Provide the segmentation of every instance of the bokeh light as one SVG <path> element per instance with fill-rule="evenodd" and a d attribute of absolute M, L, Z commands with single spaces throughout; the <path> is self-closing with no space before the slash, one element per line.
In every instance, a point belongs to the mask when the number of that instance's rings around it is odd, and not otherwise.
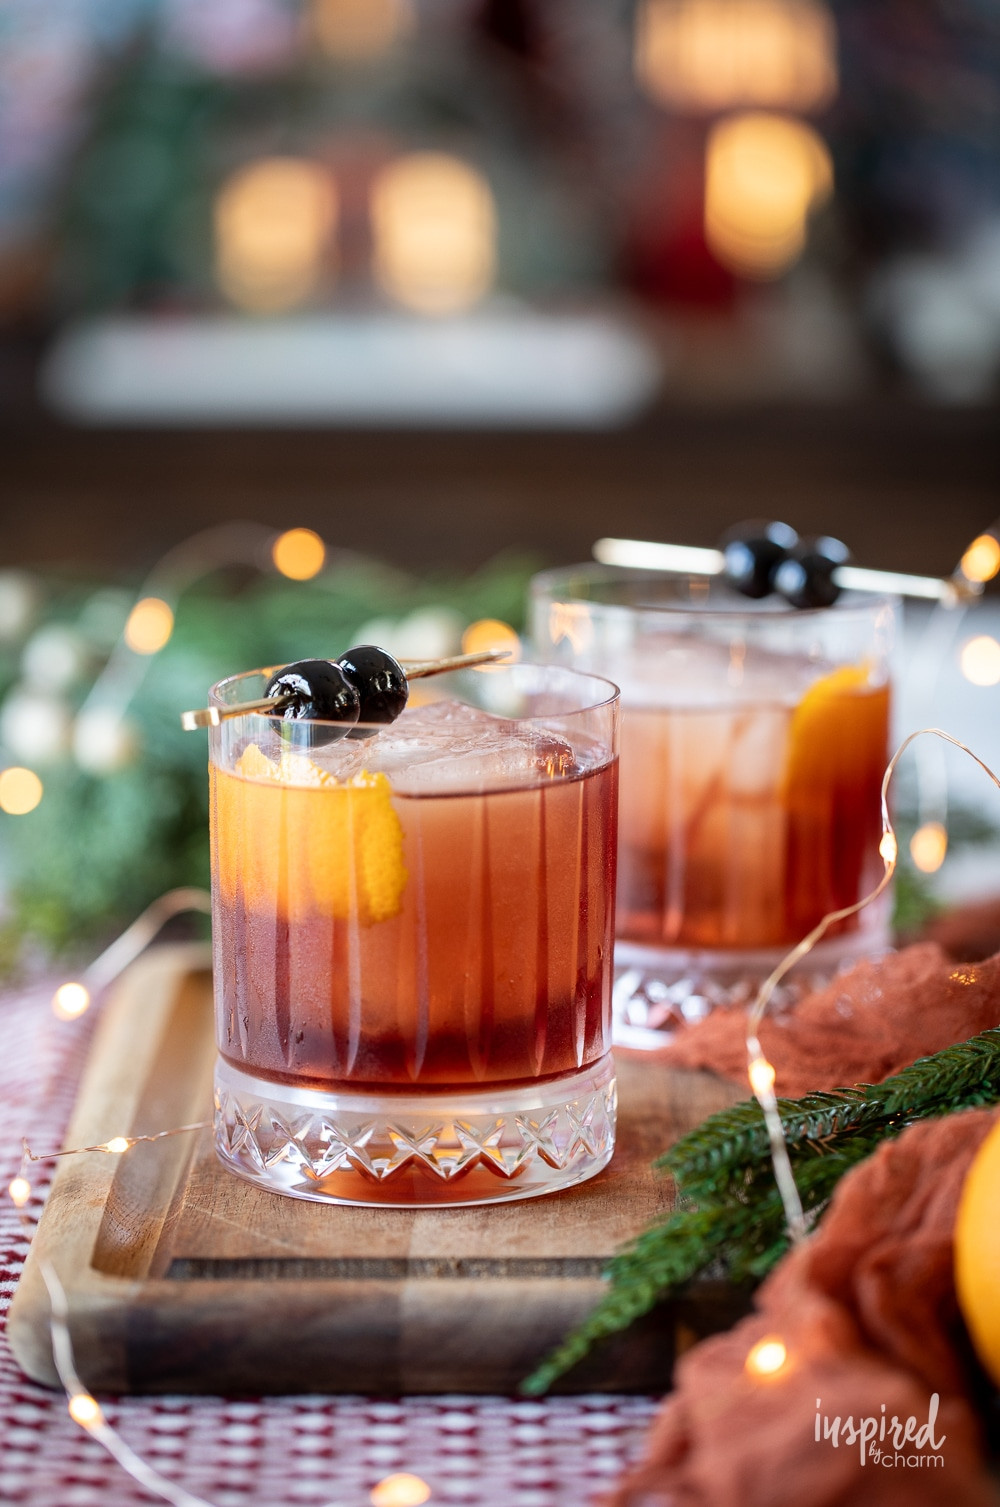
<path fill-rule="evenodd" d="M 305 580 L 313 578 L 322 570 L 326 556 L 326 545 L 318 534 L 308 528 L 294 528 L 283 533 L 275 541 L 272 547 L 272 557 L 275 567 L 280 573 L 293 580 Z"/>
<path fill-rule="evenodd" d="M 496 666 L 482 666 L 483 671 L 515 664 L 521 658 L 521 643 L 518 633 L 508 624 L 498 619 L 481 619 L 469 625 L 462 634 L 461 649 L 464 654 L 471 654 L 490 651 L 507 651 L 507 657 Z"/>
<path fill-rule="evenodd" d="M 320 48 L 331 58 L 346 62 L 362 62 L 380 57 L 398 40 L 413 29 L 414 11 L 410 0 L 313 0 L 310 12 L 311 31 Z"/>
<path fill-rule="evenodd" d="M 758 1057 L 749 1065 L 748 1074 L 751 1087 L 755 1095 L 767 1094 L 772 1090 L 775 1079 L 775 1070 L 772 1064 L 764 1058 Z"/>
<path fill-rule="evenodd" d="M 984 583 L 994 578 L 1000 570 L 1000 542 L 991 534 L 982 534 L 973 541 L 963 555 L 960 564 L 960 569 L 967 579 L 973 582 Z"/>
<path fill-rule="evenodd" d="M 419 1507 L 431 1498 L 431 1488 L 418 1476 L 408 1473 L 397 1473 L 384 1478 L 371 1490 L 370 1497 L 371 1507 Z"/>
<path fill-rule="evenodd" d="M 219 192 L 215 206 L 216 275 L 220 288 L 232 302 L 252 313 L 277 313 L 302 303 L 333 270 L 332 242 L 338 214 L 337 192 L 331 176 L 319 163 L 288 157 L 272 157 L 252 163 L 233 174 Z"/>
<path fill-rule="evenodd" d="M 740 106 L 765 106 L 807 111 L 828 105 L 837 92 L 836 31 L 830 11 L 817 0 L 643 0 L 638 13 L 635 37 L 635 69 L 640 88 L 658 103 L 684 111 L 713 111 Z"/>
<path fill-rule="evenodd" d="M 745 1363 L 746 1370 L 752 1375 L 762 1377 L 775 1375 L 785 1366 L 788 1354 L 786 1346 L 782 1340 L 772 1337 L 760 1341 L 751 1348 Z"/>
<path fill-rule="evenodd" d="M 706 164 L 705 233 L 710 248 L 721 263 L 742 276 L 758 279 L 773 278 L 788 268 L 799 256 L 805 244 L 807 216 L 833 189 L 832 159 L 822 139 L 805 123 L 761 112 L 748 112 L 720 121 L 708 135 Z"/>
<path fill-rule="evenodd" d="M 90 1005 L 90 994 L 84 985 L 78 982 L 72 981 L 62 984 L 55 992 L 52 1002 L 53 1012 L 60 1018 L 66 1020 L 75 1019 L 84 1013 Z"/>
<path fill-rule="evenodd" d="M 128 1139 L 122 1136 L 118 1136 L 111 1139 L 106 1145 L 107 1152 L 114 1154 L 123 1154 L 129 1147 L 129 1143 Z"/>
<path fill-rule="evenodd" d="M 990 635 L 981 635 L 968 640 L 961 649 L 960 658 L 961 671 L 965 678 L 974 685 L 984 687 L 996 685 L 1000 680 L 1000 643 Z"/>
<path fill-rule="evenodd" d="M 29 1182 L 22 1176 L 16 1176 L 8 1186 L 8 1194 L 17 1208 L 23 1208 L 30 1198 L 31 1190 Z"/>
<path fill-rule="evenodd" d="M 909 844 L 910 855 L 915 866 L 924 873 L 935 873 L 944 862 L 948 846 L 947 830 L 940 822 L 933 821 L 922 824 L 914 833 Z"/>
<path fill-rule="evenodd" d="M 68 1404 L 68 1411 L 73 1420 L 83 1427 L 89 1429 L 99 1426 L 104 1420 L 99 1406 L 95 1398 L 85 1393 L 77 1393 L 70 1397 Z"/>
<path fill-rule="evenodd" d="M 29 813 L 39 805 L 44 792 L 42 781 L 34 771 L 22 766 L 11 766 L 0 772 L 0 809 L 10 815 L 21 815 Z"/>
<path fill-rule="evenodd" d="M 496 266 L 496 212 L 492 193 L 486 179 L 470 165 L 443 153 L 415 153 L 398 158 L 378 173 L 371 190 L 371 214 L 376 278 L 384 290 L 401 305 L 429 316 L 459 313 L 477 303 L 493 284 Z"/>
<path fill-rule="evenodd" d="M 124 640 L 129 649 L 139 655 L 151 655 L 162 649 L 170 639 L 174 623 L 174 615 L 170 605 L 158 597 L 146 597 L 137 602 L 129 614 L 124 631 Z"/>

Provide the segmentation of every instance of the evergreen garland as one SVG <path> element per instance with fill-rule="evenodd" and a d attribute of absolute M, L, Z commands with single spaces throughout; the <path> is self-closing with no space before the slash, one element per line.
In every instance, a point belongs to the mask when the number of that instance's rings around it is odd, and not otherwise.
<path fill-rule="evenodd" d="M 585 1356 L 596 1342 L 624 1329 L 659 1302 L 678 1293 L 711 1267 L 736 1284 L 755 1284 L 774 1267 L 789 1246 L 784 1212 L 773 1176 L 767 1131 L 760 1105 L 752 1099 L 711 1116 L 658 1159 L 657 1168 L 673 1175 L 681 1207 L 651 1226 L 614 1257 L 607 1270 L 608 1291 L 588 1317 L 522 1385 L 523 1392 L 537 1396 Z M 910 1123 L 1000 1101 L 1000 1031 L 998 1027 L 924 1058 L 878 1085 L 865 1084 L 778 1102 L 802 1205 L 815 1224 L 822 1216 L 841 1177 Z"/>

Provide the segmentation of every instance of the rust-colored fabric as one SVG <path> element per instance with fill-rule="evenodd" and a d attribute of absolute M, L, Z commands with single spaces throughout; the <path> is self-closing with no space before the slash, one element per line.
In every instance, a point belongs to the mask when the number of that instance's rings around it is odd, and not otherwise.
<path fill-rule="evenodd" d="M 765 1017 L 759 1034 L 764 1051 L 776 1069 L 776 1090 L 782 1097 L 798 1097 L 811 1091 L 882 1080 L 919 1058 L 1000 1024 L 1000 954 L 978 963 L 957 963 L 935 943 L 923 942 L 871 962 L 863 962 L 802 1001 L 790 1012 Z M 740 1082 L 746 1083 L 745 1012 L 717 1010 L 701 1023 L 686 1030 L 656 1054 L 666 1065 L 710 1070 Z"/>
<path fill-rule="evenodd" d="M 999 1114 L 993 1110 L 975 1110 L 914 1126 L 845 1177 L 820 1228 L 783 1262 L 758 1293 L 755 1313 L 729 1332 L 701 1343 L 679 1362 L 676 1386 L 650 1433 L 646 1457 L 609 1499 L 609 1507 L 942 1507 L 996 1507 L 1000 1497 L 986 1470 L 979 1422 L 969 1398 L 972 1365 L 962 1358 L 961 1325 L 952 1278 L 952 1235 L 962 1180 L 975 1152 Z M 906 1443 L 900 1451 L 872 1439 L 881 1453 L 860 1458 L 860 1445 L 815 1438 L 817 1413 L 829 1420 L 886 1417 L 926 1424 L 933 1392 L 941 1398 L 935 1426 L 939 1449 Z M 758 1340 L 779 1336 L 789 1351 L 785 1367 L 769 1379 L 752 1379 L 744 1363 Z M 925 1465 L 902 1463 L 927 1457 Z"/>

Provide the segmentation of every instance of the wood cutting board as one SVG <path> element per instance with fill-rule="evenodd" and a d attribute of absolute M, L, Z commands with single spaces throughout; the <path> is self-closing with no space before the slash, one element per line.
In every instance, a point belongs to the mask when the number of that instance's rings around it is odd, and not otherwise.
<path fill-rule="evenodd" d="M 618 1145 L 611 1166 L 578 1189 L 507 1205 L 419 1210 L 326 1206 L 271 1194 L 228 1173 L 215 1158 L 209 1129 L 136 1146 L 122 1156 L 88 1152 L 60 1163 L 11 1309 L 8 1331 L 16 1357 L 30 1378 L 56 1386 L 40 1260 L 50 1259 L 66 1287 L 78 1370 L 93 1390 L 119 1392 L 508 1393 L 593 1305 L 602 1292 L 601 1271 L 612 1251 L 672 1205 L 672 1184 L 652 1174 L 650 1160 L 706 1115 L 743 1097 L 735 1086 L 707 1075 L 667 1070 L 631 1053 L 618 1053 L 620 1108 Z M 207 948 L 175 945 L 155 948 L 124 975 L 104 1008 L 65 1145 L 102 1144 L 117 1135 L 148 1134 L 210 1117 L 214 1030 Z M 701 1335 L 729 1325 L 743 1309 L 741 1299 L 720 1283 L 701 1283 L 681 1303 L 666 1305 L 604 1347 L 566 1378 L 565 1391 L 659 1389 L 668 1384 L 675 1354 Z"/>

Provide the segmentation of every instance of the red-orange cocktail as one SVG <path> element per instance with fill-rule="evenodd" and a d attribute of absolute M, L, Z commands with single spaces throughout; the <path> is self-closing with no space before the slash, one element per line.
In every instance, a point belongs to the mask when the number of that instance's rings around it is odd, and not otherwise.
<path fill-rule="evenodd" d="M 297 1196 L 395 1204 L 489 1201 L 547 1191 L 593 1175 L 613 1148 L 614 1086 L 608 1052 L 617 811 L 616 696 L 607 682 L 563 671 L 520 665 L 512 669 L 442 677 L 429 704 L 408 706 L 397 722 L 370 738 L 305 749 L 290 744 L 287 727 L 259 714 L 236 718 L 213 732 L 211 779 L 220 1152 L 237 1171 Z M 247 700 L 260 691 L 242 676 L 219 692 Z"/>
<path fill-rule="evenodd" d="M 719 1004 L 745 1004 L 776 963 L 829 912 L 851 906 L 873 888 L 880 875 L 880 786 L 888 755 L 893 601 L 849 594 L 827 609 L 803 610 L 737 597 L 719 581 L 588 567 L 540 575 L 533 585 L 533 629 L 539 653 L 584 670 L 613 675 L 622 692 L 621 781 L 615 1004 L 618 1037 L 628 1045 L 650 1045 Z M 842 963 L 885 946 L 885 909 L 871 908 L 835 926 L 805 965 L 798 981 L 831 975 Z"/>

